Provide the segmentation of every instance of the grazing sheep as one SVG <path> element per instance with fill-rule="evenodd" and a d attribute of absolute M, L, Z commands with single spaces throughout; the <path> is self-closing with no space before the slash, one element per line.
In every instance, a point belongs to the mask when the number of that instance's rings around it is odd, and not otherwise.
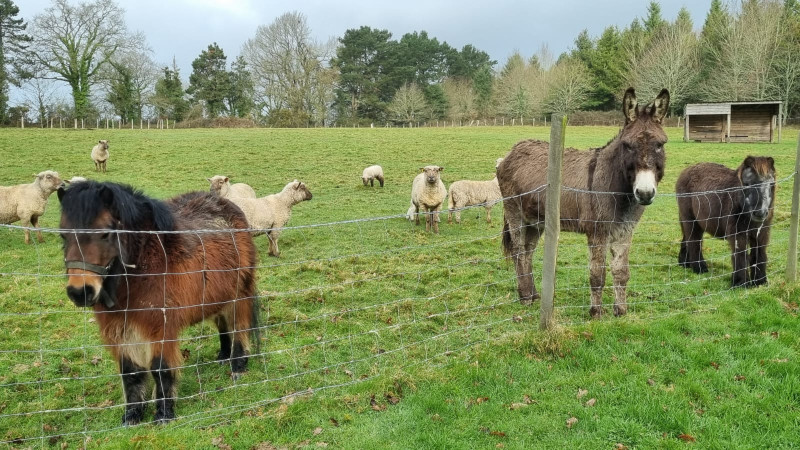
<path fill-rule="evenodd" d="M 300 202 L 312 199 L 312 194 L 304 183 L 294 180 L 285 186 L 281 192 L 259 198 L 247 198 L 235 197 L 229 199 L 243 211 L 251 228 L 256 228 L 261 230 L 254 232 L 254 236 L 267 233 L 270 241 L 269 254 L 276 257 L 280 255 L 278 247 L 278 238 L 282 229 L 288 222 L 291 216 L 291 208 Z"/>
<path fill-rule="evenodd" d="M 97 144 L 93 147 L 91 152 L 91 156 L 95 164 L 96 171 L 102 171 L 104 174 L 106 171 L 106 164 L 109 157 L 109 151 L 108 140 L 99 140 Z"/>
<path fill-rule="evenodd" d="M 227 198 L 229 199 L 234 197 L 245 198 L 256 198 L 257 196 L 253 188 L 245 183 L 237 183 L 232 185 L 229 180 L 229 177 L 221 175 L 216 175 L 207 179 L 210 183 L 210 192 L 214 193 L 223 198 Z"/>
<path fill-rule="evenodd" d="M 502 197 L 496 176 L 492 180 L 484 181 L 460 180 L 451 184 L 450 188 L 448 204 L 448 223 L 452 223 L 452 216 L 455 211 L 456 223 L 461 223 L 461 209 L 468 206 L 484 204 L 487 216 L 486 217 L 487 223 L 491 223 L 491 210 L 494 204 L 500 201 Z"/>
<path fill-rule="evenodd" d="M 362 176 L 362 181 L 364 186 L 371 185 L 369 186 L 374 186 L 374 180 L 376 179 L 379 181 L 380 187 L 384 187 L 384 177 L 382 167 L 378 165 L 373 165 L 364 169 Z"/>
<path fill-rule="evenodd" d="M 0 223 L 9 224 L 18 221 L 25 227 L 39 227 L 38 218 L 44 214 L 48 198 L 54 192 L 63 184 L 57 172 L 48 170 L 35 175 L 33 183 L 4 187 L 0 186 Z M 24 240 L 26 244 L 30 244 L 30 230 L 24 229 Z M 37 236 L 39 243 L 44 241 L 41 231 L 37 230 Z"/>
<path fill-rule="evenodd" d="M 431 212 L 426 217 L 426 231 L 433 229 L 433 233 L 439 233 L 439 212 L 447 195 L 447 191 L 445 186 L 440 177 L 440 173 L 445 168 L 433 165 L 431 165 L 420 168 L 421 173 L 415 177 L 412 184 L 411 205 L 407 213 L 407 217 L 415 216 L 416 220 L 416 225 L 420 225 L 419 218 L 420 209 L 423 213 Z"/>

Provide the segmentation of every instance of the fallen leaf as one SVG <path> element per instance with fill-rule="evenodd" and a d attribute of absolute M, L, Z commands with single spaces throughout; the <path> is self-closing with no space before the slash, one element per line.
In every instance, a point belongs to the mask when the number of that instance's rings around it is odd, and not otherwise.
<path fill-rule="evenodd" d="M 324 442 L 317 442 L 316 445 L 318 447 L 327 447 L 328 445 L 328 443 Z"/>
<path fill-rule="evenodd" d="M 489 400 L 489 397 L 477 397 L 475 401 L 476 404 L 479 404 L 490 401 Z"/>
<path fill-rule="evenodd" d="M 710 364 L 714 369 L 719 370 L 719 364 L 715 362 L 711 361 L 713 362 L 710 362 Z"/>
<path fill-rule="evenodd" d="M 383 411 L 386 409 L 386 405 L 382 405 L 378 403 L 375 399 L 375 395 L 373 394 L 370 399 L 370 405 L 373 410 L 378 411 Z"/>
<path fill-rule="evenodd" d="M 566 420 L 566 425 L 568 429 L 571 429 L 578 421 L 578 419 L 574 417 L 570 417 L 570 418 Z"/>
<path fill-rule="evenodd" d="M 386 393 L 385 396 L 386 399 L 390 404 L 395 405 L 400 402 L 400 398 L 396 396 L 392 393 Z"/>
<path fill-rule="evenodd" d="M 594 406 L 596 402 L 596 398 L 590 398 L 585 404 L 585 406 L 589 407 L 593 407 Z"/>
<path fill-rule="evenodd" d="M 772 337 L 776 339 L 779 338 L 779 333 L 778 331 L 774 331 L 770 333 Z"/>
<path fill-rule="evenodd" d="M 104 408 L 112 406 L 114 404 L 112 400 L 108 399 L 104 401 L 91 406 L 100 408 Z"/>
<path fill-rule="evenodd" d="M 339 426 L 339 422 L 334 418 L 332 417 L 328 420 L 330 420 L 331 424 L 337 427 Z"/>
<path fill-rule="evenodd" d="M 579 399 L 586 395 L 588 392 L 588 390 L 582 389 L 579 388 L 576 398 Z"/>
<path fill-rule="evenodd" d="M 496 448 L 505 448 L 504 444 L 502 443 L 497 443 L 495 447 Z"/>
<path fill-rule="evenodd" d="M 742 375 L 736 375 L 734 378 L 735 381 L 741 381 L 746 380 L 746 377 Z"/>
<path fill-rule="evenodd" d="M 615 450 L 628 450 L 628 447 L 621 443 L 616 443 L 614 447 Z"/>
<path fill-rule="evenodd" d="M 686 374 L 687 370 L 685 368 L 681 368 L 680 370 L 679 368 L 679 373 L 684 374 Z"/>
<path fill-rule="evenodd" d="M 431 416 L 431 420 L 436 422 L 441 421 L 441 418 L 439 414 L 433 414 L 435 415 Z"/>
<path fill-rule="evenodd" d="M 91 361 L 91 364 L 96 365 L 101 361 L 102 361 L 102 357 L 100 356 L 94 356 Z"/>
<path fill-rule="evenodd" d="M 190 349 L 186 348 L 182 348 L 181 353 L 182 357 L 184 360 L 189 358 L 191 353 Z"/>
<path fill-rule="evenodd" d="M 528 404 L 524 403 L 512 403 L 509 407 L 510 410 L 516 410 L 528 406 Z"/>
<path fill-rule="evenodd" d="M 694 442 L 696 441 L 695 437 L 692 436 L 684 433 L 679 435 L 678 438 L 686 442 Z"/>
<path fill-rule="evenodd" d="M 323 429 L 322 427 L 318 427 L 313 430 L 313 435 L 316 436 L 322 433 Z"/>
<path fill-rule="evenodd" d="M 652 379 L 648 379 L 647 382 L 648 385 L 653 386 L 655 383 L 656 382 Z"/>
<path fill-rule="evenodd" d="M 500 437 L 505 437 L 506 435 L 506 433 L 499 431 L 491 431 L 489 434 L 493 436 Z"/>
<path fill-rule="evenodd" d="M 344 373 L 350 377 L 354 376 L 353 375 L 353 372 L 349 370 L 345 369 L 344 372 Z"/>
<path fill-rule="evenodd" d="M 92 323 L 96 322 L 96 319 L 93 317 L 88 319 L 88 323 Z"/>
<path fill-rule="evenodd" d="M 516 323 L 518 323 L 522 321 L 522 317 L 518 315 L 514 315 L 513 317 L 512 315 L 512 321 Z"/>
<path fill-rule="evenodd" d="M 524 395 L 523 396 L 523 402 L 527 404 L 531 404 L 535 402 L 535 401 L 530 398 L 531 397 L 526 394 Z"/>
<path fill-rule="evenodd" d="M 726 340 L 731 338 L 731 335 L 729 334 L 725 334 L 724 336 L 724 340 L 725 338 Z"/>

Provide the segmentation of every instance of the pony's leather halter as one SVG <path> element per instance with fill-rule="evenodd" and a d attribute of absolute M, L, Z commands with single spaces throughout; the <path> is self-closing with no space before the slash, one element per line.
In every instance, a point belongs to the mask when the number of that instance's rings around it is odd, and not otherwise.
<path fill-rule="evenodd" d="M 82 261 L 74 260 L 65 260 L 66 269 L 77 269 L 92 272 L 102 276 L 108 275 L 112 265 L 114 261 L 113 257 L 106 266 L 103 266 Z"/>

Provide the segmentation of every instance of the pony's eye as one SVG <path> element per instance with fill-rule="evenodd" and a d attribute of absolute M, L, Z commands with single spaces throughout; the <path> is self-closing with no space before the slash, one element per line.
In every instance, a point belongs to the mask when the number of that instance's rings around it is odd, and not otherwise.
<path fill-rule="evenodd" d="M 109 240 L 110 236 L 110 233 L 108 232 L 104 232 L 106 233 L 101 234 L 101 239 L 105 240 Z"/>

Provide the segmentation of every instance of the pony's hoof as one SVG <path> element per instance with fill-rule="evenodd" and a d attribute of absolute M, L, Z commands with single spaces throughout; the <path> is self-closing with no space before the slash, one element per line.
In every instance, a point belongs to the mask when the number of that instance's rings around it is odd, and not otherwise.
<path fill-rule="evenodd" d="M 232 371 L 231 376 L 232 381 L 236 381 L 240 379 L 243 376 L 245 372 L 233 372 Z"/>
<path fill-rule="evenodd" d="M 591 306 L 589 311 L 590 313 L 590 317 L 594 319 L 596 319 L 601 318 L 604 312 L 602 306 Z"/>
<path fill-rule="evenodd" d="M 122 418 L 122 426 L 133 426 L 138 425 L 141 421 L 142 417 L 142 413 L 136 413 L 126 412 Z"/>
<path fill-rule="evenodd" d="M 164 425 L 174 420 L 175 420 L 175 416 L 174 412 L 164 413 L 159 412 L 155 415 L 154 419 L 154 423 L 157 425 Z"/>

